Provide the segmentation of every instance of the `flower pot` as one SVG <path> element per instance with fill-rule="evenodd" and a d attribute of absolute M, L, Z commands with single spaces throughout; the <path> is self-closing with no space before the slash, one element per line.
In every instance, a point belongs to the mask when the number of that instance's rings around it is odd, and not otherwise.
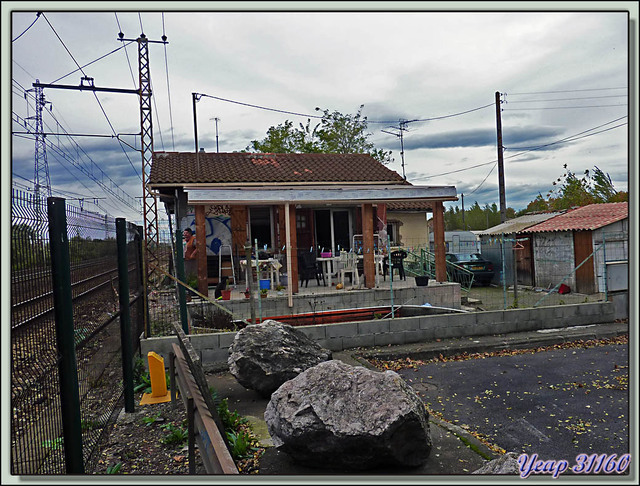
<path fill-rule="evenodd" d="M 415 277 L 416 285 L 419 286 L 426 286 L 428 285 L 429 277 L 427 276 L 417 276 Z"/>
<path fill-rule="evenodd" d="M 231 296 L 231 290 L 221 290 L 222 300 L 230 300 Z"/>
<path fill-rule="evenodd" d="M 268 294 L 266 293 L 260 293 L 260 297 L 263 298 L 267 298 Z"/>

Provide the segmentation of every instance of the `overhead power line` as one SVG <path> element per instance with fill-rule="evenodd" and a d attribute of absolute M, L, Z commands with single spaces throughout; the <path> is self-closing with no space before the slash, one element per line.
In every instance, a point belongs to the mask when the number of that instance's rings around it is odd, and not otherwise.
<path fill-rule="evenodd" d="M 267 107 L 228 99 L 201 93 L 195 93 L 197 96 L 210 98 L 225 102 L 258 109 L 280 113 L 311 118 L 322 119 L 324 116 L 307 114 Z M 495 105 L 492 103 L 468 110 L 456 113 L 441 116 L 426 118 L 418 118 L 410 120 L 406 120 L 405 123 L 432 121 L 459 116 L 483 109 Z M 385 124 L 396 123 L 398 120 L 367 120 L 368 123 Z"/>
<path fill-rule="evenodd" d="M 564 93 L 580 92 L 599 91 L 629 89 L 626 87 L 615 87 L 611 88 L 602 88 L 580 89 L 565 90 L 545 91 L 532 92 L 516 93 L 504 93 L 510 96 L 526 95 L 539 94 Z"/>
<path fill-rule="evenodd" d="M 12 42 L 14 42 L 18 40 L 23 35 L 34 25 L 39 18 L 41 16 L 42 12 L 37 12 L 36 17 L 34 20 L 22 33 L 12 40 Z"/>
<path fill-rule="evenodd" d="M 505 159 L 515 158 L 529 152 L 537 150 L 553 145 L 563 143 L 567 143 L 605 132 L 615 128 L 618 128 L 627 124 L 626 122 L 597 132 L 588 133 L 620 120 L 627 117 L 625 116 L 597 126 L 562 139 L 532 147 L 515 154 L 505 157 Z M 428 176 L 414 178 L 413 181 L 420 181 L 451 174 L 470 170 L 491 164 L 497 163 L 497 159 L 494 160 L 459 169 Z M 505 147 L 503 147 L 507 150 L 515 150 Z"/>

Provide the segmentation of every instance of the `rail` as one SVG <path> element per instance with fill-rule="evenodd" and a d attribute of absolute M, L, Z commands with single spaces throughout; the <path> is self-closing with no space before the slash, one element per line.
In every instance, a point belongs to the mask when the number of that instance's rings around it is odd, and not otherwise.
<path fill-rule="evenodd" d="M 176 383 L 187 411 L 188 423 L 188 446 L 190 474 L 195 474 L 195 442 L 197 442 L 207 474 L 239 474 L 224 437 L 224 429 L 217 414 L 199 359 L 188 338 L 177 324 L 173 326 L 178 337 L 178 345 L 173 342 L 170 357 L 170 383 L 172 404 L 176 402 Z"/>

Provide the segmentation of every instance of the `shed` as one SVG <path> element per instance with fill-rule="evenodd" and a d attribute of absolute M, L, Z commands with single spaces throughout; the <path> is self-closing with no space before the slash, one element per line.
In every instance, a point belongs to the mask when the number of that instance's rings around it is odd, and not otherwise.
<path fill-rule="evenodd" d="M 535 262 L 535 281 L 537 286 L 554 286 L 562 281 L 577 292 L 587 294 L 605 292 L 606 262 L 628 260 L 628 202 L 587 205 L 573 209 L 526 229 L 533 237 L 533 251 Z"/>

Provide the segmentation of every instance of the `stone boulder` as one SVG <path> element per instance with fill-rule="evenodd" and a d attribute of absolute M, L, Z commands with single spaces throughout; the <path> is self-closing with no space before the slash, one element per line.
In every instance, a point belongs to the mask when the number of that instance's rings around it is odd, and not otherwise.
<path fill-rule="evenodd" d="M 519 465 L 517 460 L 518 456 L 513 452 L 507 452 L 498 458 L 490 461 L 480 468 L 471 474 L 494 475 L 519 475 L 520 473 Z"/>
<path fill-rule="evenodd" d="M 337 360 L 331 360 L 312 367 L 286 383 L 273 393 L 264 413 L 265 423 L 276 447 L 290 456 L 295 462 L 312 467 L 346 470 L 362 470 L 390 466 L 414 467 L 425 463 L 432 448 L 428 413 L 422 401 L 408 384 L 394 371 L 378 372 L 359 366 L 354 367 Z"/>
<path fill-rule="evenodd" d="M 267 320 L 260 324 L 249 325 L 237 333 L 231 346 L 228 360 L 229 370 L 239 383 L 246 388 L 256 391 L 264 397 L 269 397 L 280 385 L 296 376 L 303 371 L 324 361 L 330 360 L 332 356 L 331 352 L 325 349 L 309 338 L 301 331 L 293 327 L 274 320 Z"/>

